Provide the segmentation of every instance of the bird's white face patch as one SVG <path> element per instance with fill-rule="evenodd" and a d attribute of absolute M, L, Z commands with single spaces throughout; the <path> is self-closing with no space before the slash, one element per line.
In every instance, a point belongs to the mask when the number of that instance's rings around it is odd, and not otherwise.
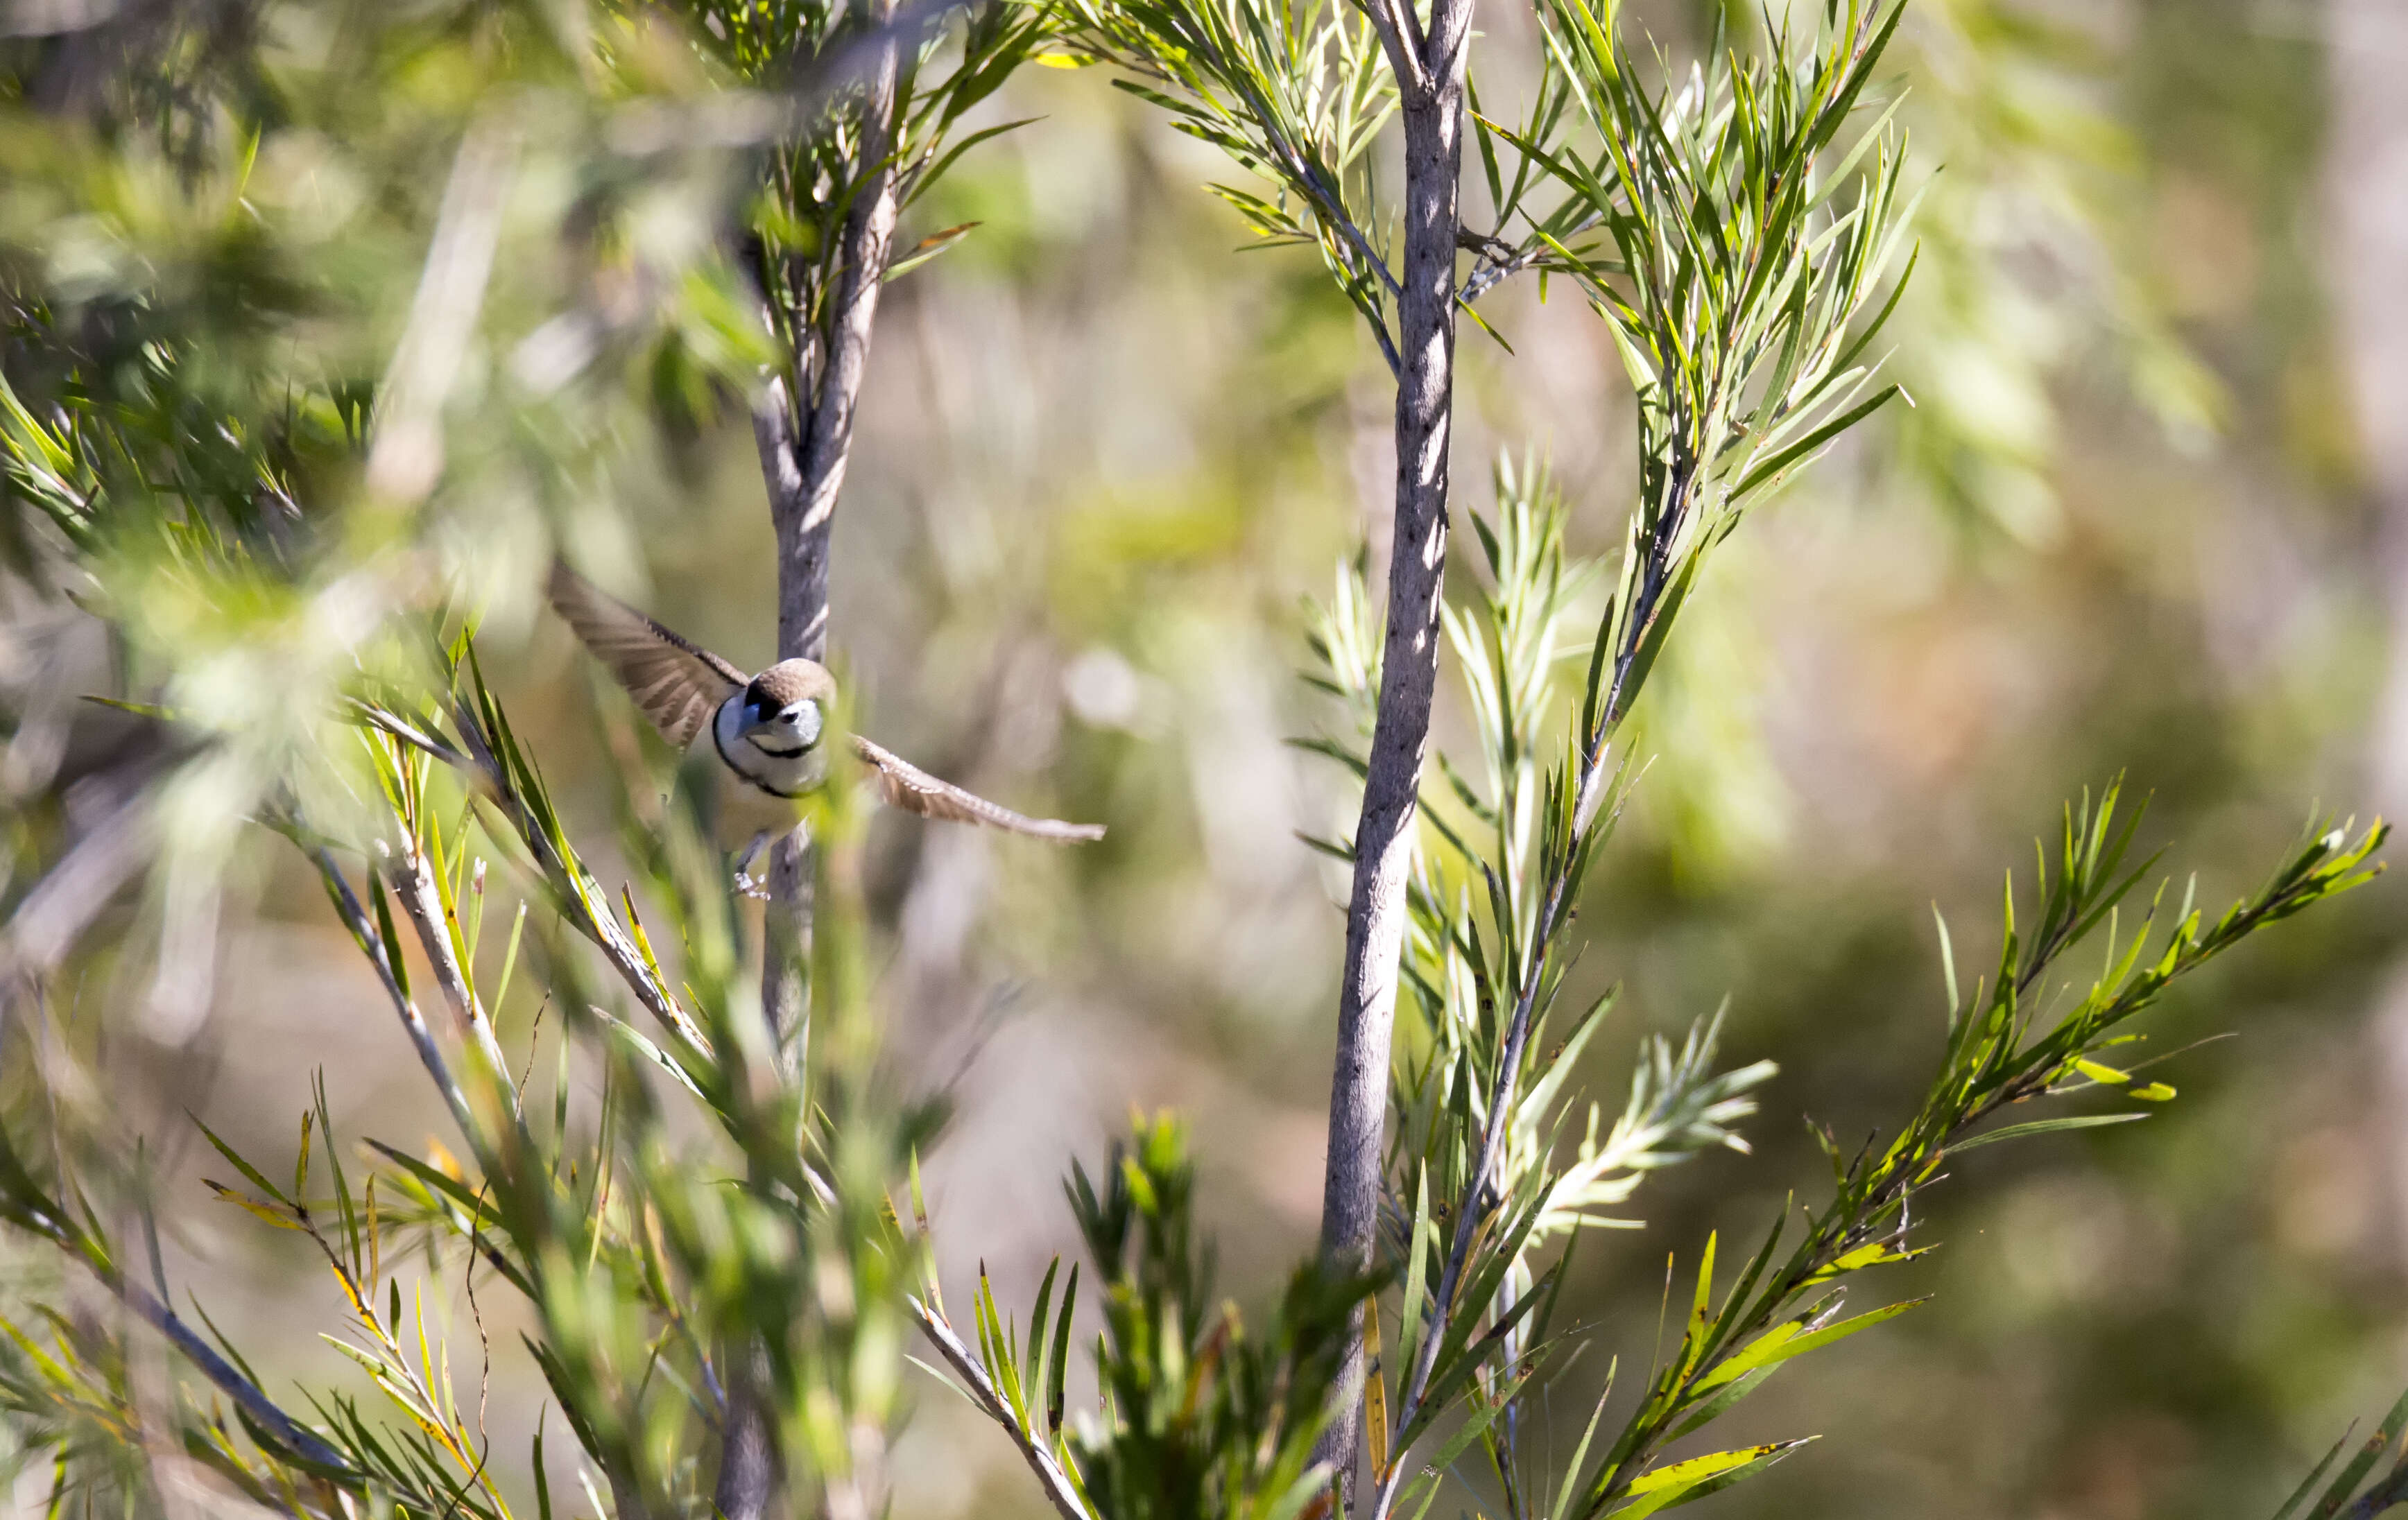
<path fill-rule="evenodd" d="M 789 742 L 805 750 L 814 747 L 820 739 L 824 721 L 820 704 L 815 700 L 804 699 L 782 710 L 765 724 L 761 732 L 768 736 L 779 748 L 786 748 Z"/>
<path fill-rule="evenodd" d="M 816 752 L 824 728 L 824 717 L 817 700 L 806 699 L 767 713 L 743 691 L 723 702 L 712 724 L 714 743 L 723 760 L 743 779 L 778 795 L 792 796 L 809 790 L 818 780 L 822 760 Z"/>

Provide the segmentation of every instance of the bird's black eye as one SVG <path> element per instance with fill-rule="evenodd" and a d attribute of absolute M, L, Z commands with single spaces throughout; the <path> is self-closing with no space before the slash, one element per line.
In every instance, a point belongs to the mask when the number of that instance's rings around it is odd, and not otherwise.
<path fill-rule="evenodd" d="M 781 715 L 791 723 L 801 743 L 808 748 L 819 741 L 823 727 L 823 717 L 819 704 L 813 700 L 806 699 L 787 709 Z"/>

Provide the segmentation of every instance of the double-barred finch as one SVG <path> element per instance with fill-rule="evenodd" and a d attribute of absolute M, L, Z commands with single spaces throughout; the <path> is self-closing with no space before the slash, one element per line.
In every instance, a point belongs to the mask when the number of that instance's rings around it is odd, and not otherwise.
<path fill-rule="evenodd" d="M 826 768 L 821 743 L 836 686 L 829 670 L 808 658 L 784 660 L 749 678 L 735 666 L 597 589 L 556 559 L 549 581 L 552 603 L 592 652 L 609 667 L 645 715 L 674 746 L 714 757 L 734 785 L 724 787 L 735 823 L 749 819 L 764 833 L 793 825 L 793 800 L 824 783 Z M 1062 842 L 1094 840 L 1105 835 L 1104 826 L 1027 817 L 936 778 L 858 734 L 850 738 L 853 752 L 876 772 L 884 803 L 930 819 L 975 824 Z"/>

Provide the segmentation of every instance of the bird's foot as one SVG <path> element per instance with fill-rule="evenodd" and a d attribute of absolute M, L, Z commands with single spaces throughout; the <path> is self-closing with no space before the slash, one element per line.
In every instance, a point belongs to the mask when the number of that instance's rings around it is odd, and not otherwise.
<path fill-rule="evenodd" d="M 760 856 L 770 837 L 765 830 L 756 834 L 734 861 L 734 884 L 739 895 L 766 901 L 771 896 L 764 879 L 752 876 L 750 868 Z"/>

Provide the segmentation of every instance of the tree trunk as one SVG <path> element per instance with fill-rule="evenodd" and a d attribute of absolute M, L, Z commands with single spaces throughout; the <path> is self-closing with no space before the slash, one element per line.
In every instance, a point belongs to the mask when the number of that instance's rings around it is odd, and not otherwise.
<path fill-rule="evenodd" d="M 1330 1269 L 1352 1274 L 1370 1271 L 1375 1262 L 1392 1033 L 1423 765 L 1438 671 L 1448 516 L 1459 169 L 1464 113 L 1463 58 L 1470 0 L 1434 0 L 1426 42 L 1417 36 L 1421 82 L 1399 67 L 1405 155 L 1404 251 L 1398 327 L 1400 365 L 1395 418 L 1397 469 L 1389 588 L 1378 712 L 1357 828 L 1329 1118 L 1321 1251 Z M 1363 1438 L 1363 1382 L 1380 1371 L 1366 1366 L 1359 1315 L 1340 1370 L 1340 1399 L 1319 1454 L 1338 1470 L 1341 1506 L 1348 1500 Z"/>
<path fill-rule="evenodd" d="M 855 414 L 898 212 L 889 152 L 899 45 L 891 34 L 879 44 L 864 102 L 863 163 L 875 165 L 845 223 L 841 267 L 832 297 L 832 319 L 818 337 L 822 346 L 815 387 L 798 364 L 791 399 L 785 382 L 773 380 L 754 409 L 754 431 L 769 496 L 779 567 L 779 658 L 825 658 L 831 548 L 836 508 L 847 470 Z M 770 908 L 765 918 L 764 1011 L 774 1039 L 798 1061 L 805 1014 L 802 968 L 807 962 L 811 912 L 805 841 L 796 833 L 772 846 L 769 870 Z M 872 24 L 884 25 L 892 7 L 874 7 Z"/>
<path fill-rule="evenodd" d="M 798 354 L 791 381 L 772 379 L 753 409 L 754 432 L 771 509 L 779 572 L 779 658 L 825 658 L 831 545 L 836 506 L 846 474 L 856 409 L 898 212 L 890 152 L 900 45 L 890 27 L 891 0 L 870 0 L 868 22 L 882 31 L 862 100 L 862 164 L 871 167 L 845 223 L 831 318 L 818 337 L 816 377 Z M 762 1003 L 772 1041 L 791 1078 L 801 1073 L 808 1041 L 808 978 L 812 916 L 809 841 L 799 828 L 771 845 L 764 924 Z M 768 1360 L 752 1347 L 730 1358 L 724 1435 L 713 1504 L 724 1520 L 760 1520 L 781 1484 L 779 1446 L 765 1387 Z"/>

